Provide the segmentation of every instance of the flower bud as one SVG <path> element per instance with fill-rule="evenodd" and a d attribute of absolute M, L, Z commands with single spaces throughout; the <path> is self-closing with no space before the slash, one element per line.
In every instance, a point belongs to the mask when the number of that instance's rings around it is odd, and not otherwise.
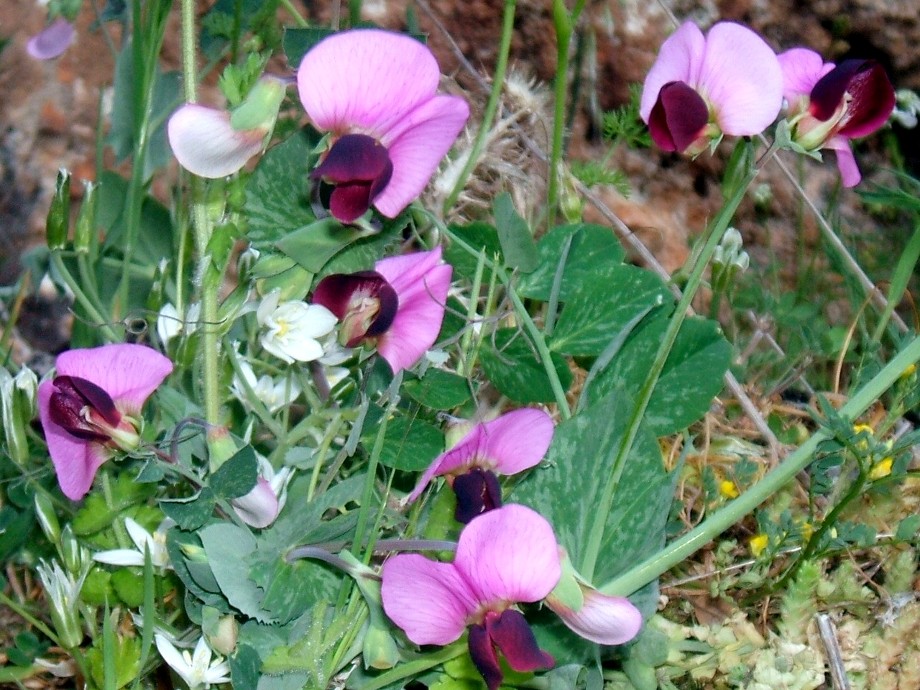
<path fill-rule="evenodd" d="M 38 490 L 34 497 L 34 501 L 37 517 L 40 525 L 46 537 L 51 543 L 56 545 L 60 543 L 61 537 L 61 528 L 53 504 L 49 495 L 43 490 Z"/>
<path fill-rule="evenodd" d="M 29 456 L 29 451 L 26 430 L 29 423 L 36 413 L 36 401 L 37 379 L 35 373 L 24 367 L 16 376 L 12 376 L 4 369 L 0 369 L 0 416 L 7 452 L 13 461 L 21 465 L 26 462 Z"/>
<path fill-rule="evenodd" d="M 75 228 L 73 250 L 78 254 L 87 254 L 91 246 L 96 227 L 96 213 L 98 196 L 96 190 L 98 185 L 92 182 L 86 182 L 83 199 Z"/>
<path fill-rule="evenodd" d="M 70 190 L 70 173 L 62 167 L 58 172 L 54 196 L 53 195 L 46 222 L 46 240 L 48 248 L 53 251 L 63 249 L 66 245 L 69 232 Z"/>

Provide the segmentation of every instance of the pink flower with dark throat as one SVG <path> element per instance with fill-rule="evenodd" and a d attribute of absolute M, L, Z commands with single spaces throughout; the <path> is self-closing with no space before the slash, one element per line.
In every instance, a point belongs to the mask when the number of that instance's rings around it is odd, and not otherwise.
<path fill-rule="evenodd" d="M 358 29 L 335 34 L 321 41 L 306 54 L 298 70 L 297 79 L 299 94 L 306 111 L 317 130 L 331 133 L 331 148 L 311 176 L 333 187 L 329 199 L 330 213 L 344 223 L 355 221 L 373 205 L 385 216 L 393 218 L 418 196 L 465 124 L 469 114 L 468 104 L 460 97 L 436 94 L 440 77 L 439 67 L 430 49 L 409 36 L 373 29 Z"/>
<path fill-rule="evenodd" d="M 883 68 L 875 60 L 846 60 L 839 65 L 824 62 L 819 54 L 809 49 L 795 48 L 778 55 L 784 79 L 783 94 L 787 104 L 787 117 L 791 131 L 792 141 L 807 151 L 830 149 L 836 153 L 838 167 L 845 187 L 854 187 L 862 179 L 848 140 L 865 136 L 879 129 L 888 119 L 895 106 L 895 92 Z"/>
<path fill-rule="evenodd" d="M 99 467 L 118 450 L 127 451 L 135 450 L 139 445 L 140 410 L 146 400 L 173 368 L 171 361 L 151 348 L 133 344 L 114 344 L 96 348 L 71 350 L 60 354 L 56 361 L 56 377 L 42 383 L 38 388 L 39 412 L 49 451 L 62 492 L 72 500 L 80 500 L 88 492 Z"/>
<path fill-rule="evenodd" d="M 546 520 L 529 508 L 518 505 L 508 505 L 475 518 L 460 534 L 454 560 L 450 563 L 433 561 L 417 554 L 398 554 L 385 562 L 382 571 L 381 597 L 386 614 L 417 645 L 447 645 L 460 638 L 467 628 L 470 656 L 490 690 L 497 690 L 504 675 L 499 662 L 499 652 L 514 671 L 527 672 L 553 667 L 554 657 L 539 649 L 532 631 L 516 604 L 538 602 L 551 592 L 562 575 L 557 543 L 552 528 Z"/>
<path fill-rule="evenodd" d="M 348 274 L 333 274 L 321 280 L 314 291 L 312 302 L 327 307 L 341 322 L 339 338 L 343 345 L 353 347 L 363 340 L 375 339 L 377 352 L 388 362 L 394 374 L 415 364 L 435 341 L 440 330 L 453 268 L 441 262 L 441 247 L 432 250 L 388 258 L 376 262 L 374 270 Z"/>
<path fill-rule="evenodd" d="M 415 488 L 406 498 L 406 503 L 415 501 L 434 477 L 446 475 L 457 497 L 456 520 L 466 524 L 480 514 L 502 506 L 501 490 L 496 475 L 512 475 L 537 465 L 545 455 L 553 438 L 554 426 L 548 414 L 539 409 L 523 408 L 506 413 L 492 421 L 478 424 L 452 448 L 438 456 L 423 474 Z"/>
<path fill-rule="evenodd" d="M 640 106 L 640 116 L 648 124 L 652 140 L 663 150 L 699 154 L 712 142 L 718 142 L 722 135 L 747 136 L 758 134 L 773 122 L 780 110 L 782 102 L 782 74 L 775 53 L 756 33 L 741 25 L 729 22 L 716 23 L 705 36 L 696 25 L 688 21 L 664 42 L 657 58 L 645 80 Z"/>

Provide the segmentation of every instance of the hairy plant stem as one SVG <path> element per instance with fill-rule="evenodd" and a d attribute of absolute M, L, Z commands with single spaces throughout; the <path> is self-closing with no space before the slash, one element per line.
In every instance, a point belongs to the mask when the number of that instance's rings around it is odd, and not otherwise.
<path fill-rule="evenodd" d="M 814 434 L 794 452 L 756 484 L 682 537 L 674 541 L 658 553 L 600 587 L 605 594 L 625 595 L 636 591 L 692 555 L 756 508 L 790 481 L 812 461 L 819 444 L 833 437 L 831 432 L 822 428 Z M 839 411 L 841 417 L 855 419 L 880 398 L 899 378 L 908 367 L 920 360 L 920 337 L 916 337 L 871 380 L 850 399 Z"/>
<path fill-rule="evenodd" d="M 505 0 L 501 38 L 491 90 L 480 126 L 466 162 L 452 190 L 443 205 L 443 213 L 447 213 L 456 202 L 466 182 L 476 166 L 490 132 L 492 123 L 498 108 L 505 77 L 513 29 L 516 4 L 516 0 Z"/>
<path fill-rule="evenodd" d="M 202 331 L 198 353 L 202 376 L 204 418 L 210 425 L 220 424 L 218 355 L 219 349 L 218 324 L 218 293 L 221 275 L 212 266 L 208 246 L 213 228 L 205 200 L 206 191 L 204 181 L 196 176 L 190 175 L 191 216 L 195 246 L 199 259 L 198 278 L 200 282 Z M 195 6 L 194 0 L 182 0 L 181 8 L 182 30 L 182 57 L 185 100 L 189 103 L 196 103 L 196 67 Z"/>
<path fill-rule="evenodd" d="M 698 253 L 678 304 L 669 322 L 645 382 L 639 393 L 623 439 L 617 451 L 594 517 L 580 570 L 590 581 L 599 554 L 605 526 L 627 458 L 631 451 L 653 392 L 698 289 L 702 283 L 704 273 L 716 248 L 719 244 L 748 188 L 755 178 L 762 164 L 772 156 L 775 149 L 770 147 L 756 166 L 752 166 L 740 180 L 710 226 L 706 239 Z"/>
<path fill-rule="evenodd" d="M 574 29 L 587 0 L 577 0 L 571 12 L 566 8 L 565 0 L 553 0 L 553 18 L 557 43 L 556 72 L 554 86 L 554 114 L 552 138 L 552 146 L 549 165 L 548 196 L 547 208 L 548 218 L 547 227 L 553 227 L 558 204 L 559 188 L 559 167 L 562 157 L 566 116 L 566 92 L 568 85 L 569 51 Z"/>

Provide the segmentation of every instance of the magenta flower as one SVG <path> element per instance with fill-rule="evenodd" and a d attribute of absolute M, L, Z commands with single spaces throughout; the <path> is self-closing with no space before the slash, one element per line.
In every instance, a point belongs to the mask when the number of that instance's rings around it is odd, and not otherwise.
<path fill-rule="evenodd" d="M 389 364 L 394 374 L 401 370 L 411 368 L 433 344 L 440 330 L 453 268 L 441 262 L 441 247 L 432 250 L 388 258 L 376 262 L 374 270 L 348 274 L 333 274 L 321 280 L 314 291 L 313 303 L 324 306 L 341 321 L 340 340 L 348 348 L 366 339 L 376 339 L 376 350 Z"/>
<path fill-rule="evenodd" d="M 46 60 L 58 57 L 72 44 L 76 36 L 75 28 L 71 22 L 61 16 L 41 31 L 30 38 L 26 45 L 26 51 L 33 59 Z"/>
<path fill-rule="evenodd" d="M 70 350 L 57 357 L 55 378 L 41 383 L 38 392 L 40 417 L 51 457 L 62 492 L 72 500 L 79 500 L 88 492 L 98 469 L 116 450 L 129 451 L 136 449 L 139 443 L 140 410 L 146 400 L 174 367 L 169 360 L 151 348 L 133 344 L 114 344 L 96 348 Z"/>
<path fill-rule="evenodd" d="M 381 30 L 359 29 L 335 34 L 321 41 L 306 54 L 298 70 L 297 81 L 300 98 L 315 127 L 332 135 L 331 147 L 312 177 L 334 187 L 329 198 L 330 213 L 345 224 L 357 220 L 372 204 L 385 216 L 393 218 L 418 196 L 465 124 L 469 114 L 468 105 L 461 97 L 436 95 L 440 76 L 438 64 L 427 47 L 410 37 Z"/>
<path fill-rule="evenodd" d="M 735 23 L 721 22 L 714 25 L 705 37 L 696 25 L 688 21 L 664 42 L 657 58 L 645 80 L 640 106 L 640 116 L 648 124 L 652 139 L 662 150 L 700 154 L 712 141 L 718 142 L 722 135 L 747 136 L 760 133 L 774 121 L 782 105 L 782 74 L 775 54 L 755 32 Z"/>
<path fill-rule="evenodd" d="M 895 92 L 882 67 L 875 60 L 846 60 L 839 65 L 825 63 L 819 54 L 809 49 L 794 48 L 778 56 L 784 79 L 783 94 L 787 104 L 787 115 L 793 142 L 809 152 L 824 148 L 834 150 L 844 187 L 853 187 L 860 181 L 861 176 L 849 143 L 850 139 L 866 136 L 880 128 L 888 119 L 895 106 Z"/>
<path fill-rule="evenodd" d="M 555 663 L 552 656 L 540 649 L 522 613 L 514 607 L 518 603 L 536 602 L 547 596 L 559 581 L 561 574 L 558 546 L 552 528 L 544 518 L 529 508 L 518 505 L 508 505 L 476 518 L 465 527 L 459 538 L 453 563 L 432 561 L 418 554 L 397 554 L 383 564 L 381 592 L 384 610 L 391 620 L 403 630 L 411 641 L 420 645 L 446 645 L 460 638 L 467 627 L 470 656 L 490 690 L 498 689 L 503 677 L 498 658 L 499 651 L 513 670 L 525 672 L 549 668 Z"/>
<path fill-rule="evenodd" d="M 457 497 L 456 520 L 462 523 L 468 523 L 479 514 L 502 506 L 502 500 L 497 475 L 512 475 L 537 465 L 545 455 L 553 438 L 554 426 L 548 414 L 535 408 L 521 408 L 507 413 L 490 422 L 476 424 L 454 447 L 438 456 L 423 474 L 415 488 L 405 499 L 407 503 L 416 500 L 433 477 L 446 475 Z"/>
<path fill-rule="evenodd" d="M 271 77 L 262 77 L 240 105 L 232 111 L 220 110 L 194 104 L 184 104 L 171 115 L 167 125 L 167 136 L 174 154 L 181 165 L 194 174 L 212 179 L 228 176 L 240 170 L 250 158 L 261 152 L 271 136 L 286 87 L 282 80 Z"/>

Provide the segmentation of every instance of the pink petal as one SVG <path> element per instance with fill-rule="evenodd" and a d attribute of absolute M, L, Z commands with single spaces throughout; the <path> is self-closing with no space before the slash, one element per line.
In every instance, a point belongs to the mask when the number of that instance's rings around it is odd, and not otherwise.
<path fill-rule="evenodd" d="M 390 365 L 394 373 L 412 367 L 436 340 L 443 319 L 447 295 L 451 280 L 452 266 L 440 263 L 441 251 L 439 246 L 434 250 L 385 259 L 376 263 L 375 268 L 390 284 L 396 291 L 398 298 L 398 310 L 389 329 L 378 339 L 377 348 L 379 353 Z"/>
<path fill-rule="evenodd" d="M 256 485 L 248 494 L 230 501 L 234 510 L 243 522 L 252 527 L 261 528 L 269 526 L 276 518 L 280 509 L 278 497 L 273 490 L 269 481 L 262 477 L 259 477 Z"/>
<path fill-rule="evenodd" d="M 174 366 L 170 360 L 151 348 L 135 344 L 112 344 L 95 348 L 70 350 L 59 355 L 56 361 L 57 374 L 81 377 L 95 383 L 109 394 L 121 411 L 134 415 L 138 413 L 146 400 L 172 370 Z"/>
<path fill-rule="evenodd" d="M 849 140 L 845 137 L 840 136 L 836 136 L 825 142 L 824 147 L 833 150 L 836 155 L 837 165 L 841 175 L 843 187 L 850 188 L 856 186 L 861 180 L 861 174 L 856 162 Z"/>
<path fill-rule="evenodd" d="M 384 215 L 391 218 L 396 216 L 422 192 L 442 159 L 453 144 L 469 117 L 469 106 L 462 98 L 454 96 L 434 96 L 394 126 L 381 140 L 387 148 L 393 165 L 393 172 L 388 185 L 374 201 L 374 206 Z"/>
<path fill-rule="evenodd" d="M 696 83 L 704 54 L 705 42 L 703 35 L 698 26 L 690 21 L 685 21 L 662 45 L 655 62 L 646 77 L 640 103 L 640 114 L 644 122 L 648 123 L 652 109 L 657 101 L 659 92 L 665 84 L 676 81 L 685 83 L 693 87 Z"/>
<path fill-rule="evenodd" d="M 605 595 L 593 588 L 583 586 L 584 602 L 582 608 L 577 611 L 567 608 L 551 596 L 547 598 L 546 604 L 561 617 L 563 623 L 579 636 L 599 644 L 614 645 L 622 644 L 634 638 L 642 627 L 642 616 L 638 609 L 626 598 Z"/>
<path fill-rule="evenodd" d="M 799 98 L 809 95 L 817 82 L 826 74 L 835 68 L 833 63 L 824 63 L 822 56 L 813 50 L 802 48 L 793 48 L 782 53 L 777 56 L 783 76 L 783 96 L 791 107 L 795 108 L 795 103 Z"/>
<path fill-rule="evenodd" d="M 65 496 L 73 500 L 81 500 L 91 488 L 97 469 L 108 459 L 109 455 L 105 448 L 99 444 L 77 439 L 51 420 L 50 413 L 50 399 L 55 390 L 51 380 L 42 383 L 38 390 L 38 398 L 39 414 L 51 458 L 60 487 Z"/>
<path fill-rule="evenodd" d="M 167 130 L 169 142 L 174 154 L 181 165 L 191 172 L 202 177 L 213 179 L 229 176 L 241 169 L 250 158 L 261 151 L 266 134 L 265 129 L 234 130 L 230 123 L 230 113 L 194 104 L 185 104 L 175 111 L 168 121 Z"/>
<path fill-rule="evenodd" d="M 768 127 L 775 119 L 781 109 L 783 93 L 783 75 L 775 53 L 756 33 L 741 25 L 729 22 L 719 22 L 711 28 L 706 37 L 705 54 L 697 87 L 704 99 L 708 101 L 715 112 L 715 119 L 723 133 L 738 136 L 758 134 Z"/>
<path fill-rule="evenodd" d="M 493 462 L 493 467 L 499 474 L 510 475 L 515 474 L 538 464 L 546 453 L 553 438 L 554 428 L 552 420 L 548 414 L 541 410 L 533 408 L 521 408 L 507 413 L 483 425 L 482 440 L 479 450 L 481 456 Z"/>
<path fill-rule="evenodd" d="M 29 39 L 26 45 L 27 53 L 33 58 L 39 60 L 47 60 L 60 56 L 73 42 L 76 35 L 73 24 L 62 17 L 58 17 L 55 21 L 40 32 Z"/>
<path fill-rule="evenodd" d="M 476 611 L 479 604 L 470 588 L 453 564 L 436 562 L 417 554 L 398 554 L 385 561 L 382 570 L 381 596 L 384 610 L 389 618 L 406 633 L 409 639 L 418 644 L 446 645 L 458 639 L 466 628 L 469 616 Z"/>
<path fill-rule="evenodd" d="M 454 565 L 480 601 L 490 605 L 505 602 L 535 602 L 545 597 L 555 586 L 562 575 L 557 542 L 551 526 L 543 517 L 531 509 L 521 505 L 510 504 L 475 517 L 463 530 L 459 538 Z"/>
<path fill-rule="evenodd" d="M 358 29 L 335 34 L 321 41 L 304 56 L 297 74 L 298 93 L 306 111 L 317 129 L 343 134 L 351 130 L 358 130 L 379 139 L 404 117 L 435 94 L 439 80 L 439 70 L 436 60 L 428 48 L 416 40 L 405 35 L 374 29 Z"/>

